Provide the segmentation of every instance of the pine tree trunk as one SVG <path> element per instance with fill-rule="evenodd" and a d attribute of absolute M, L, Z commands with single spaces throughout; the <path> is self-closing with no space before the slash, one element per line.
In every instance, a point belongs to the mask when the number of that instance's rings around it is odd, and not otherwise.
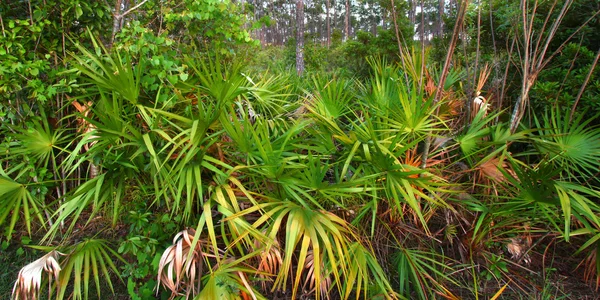
<path fill-rule="evenodd" d="M 413 27 L 416 22 L 416 8 L 415 1 L 417 0 L 409 0 L 408 3 L 409 8 L 408 9 L 408 15 L 410 23 Z"/>
<path fill-rule="evenodd" d="M 330 18 L 330 12 L 329 14 L 330 6 L 330 0 L 327 0 L 326 3 L 326 30 L 327 46 L 330 47 L 331 43 L 331 37 Z"/>
<path fill-rule="evenodd" d="M 349 40 L 350 36 L 350 7 L 349 0 L 346 0 L 345 5 L 346 12 L 345 21 L 345 39 L 348 40 Z"/>
<path fill-rule="evenodd" d="M 304 69 L 303 49 L 304 39 L 304 7 L 303 0 L 296 0 L 296 23 L 297 27 L 296 42 L 296 67 L 298 77 L 302 76 Z"/>
<path fill-rule="evenodd" d="M 438 37 L 442 37 L 443 36 L 444 26 L 443 18 L 444 16 L 444 6 L 445 0 L 439 0 L 439 4 L 438 9 L 439 10 L 437 34 Z"/>

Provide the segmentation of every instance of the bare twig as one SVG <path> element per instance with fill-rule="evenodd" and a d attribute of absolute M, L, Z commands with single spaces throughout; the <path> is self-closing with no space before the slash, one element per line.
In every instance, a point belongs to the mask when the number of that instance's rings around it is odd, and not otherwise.
<path fill-rule="evenodd" d="M 0 12 L 0 25 L 2 32 L 3 37 L 6 37 L 5 28 L 3 22 L 2 14 Z"/>
<path fill-rule="evenodd" d="M 446 58 L 434 97 L 434 106 L 441 100 L 443 88 L 448 75 L 454 51 L 457 43 L 458 37 L 462 27 L 466 13 L 468 5 L 469 0 L 464 0 L 461 5 L 459 9 L 450 44 L 448 48 Z M 431 145 L 432 135 L 428 135 L 425 142 L 425 145 L 422 156 L 422 163 L 421 168 L 427 168 L 427 161 L 429 154 L 429 149 Z M 438 105 L 435 115 L 438 115 L 439 109 Z"/>
<path fill-rule="evenodd" d="M 134 6 L 123 13 L 119 13 L 121 9 L 122 1 L 123 0 L 117 0 L 117 2 L 115 6 L 115 12 L 113 16 L 113 27 L 111 39 L 110 43 L 111 47 L 113 43 L 117 32 L 121 29 L 124 17 L 131 13 L 140 7 L 148 1 L 149 0 L 144 0 Z"/>
<path fill-rule="evenodd" d="M 568 10 L 573 2 L 573 0 L 566 0 L 561 10 L 555 19 L 548 33 L 542 32 L 538 34 L 538 38 L 534 43 L 533 38 L 533 30 L 538 1 L 534 2 L 531 15 L 528 17 L 529 5 L 529 0 L 521 0 L 523 37 L 522 70 L 522 75 L 521 92 L 515 104 L 510 120 L 510 131 L 515 132 L 524 114 L 525 108 L 528 108 L 529 97 L 529 93 L 536 81 L 537 77 L 556 52 L 546 58 L 547 50 Z M 555 1 L 547 15 L 542 28 L 544 30 L 553 11 L 557 0 Z M 543 39 L 544 43 L 540 50 L 539 47 Z M 566 39 L 569 40 L 573 35 Z"/>
<path fill-rule="evenodd" d="M 119 16 L 121 18 L 122 18 L 134 11 L 138 8 L 140 7 L 148 1 L 149 0 L 143 0 L 143 1 L 139 3 Z"/>
<path fill-rule="evenodd" d="M 571 123 L 576 108 L 580 99 L 581 99 L 583 93 L 591 77 L 600 57 L 600 48 L 599 48 L 597 53 L 584 82 L 581 87 L 578 93 L 574 104 L 571 110 L 569 120 Z"/>
<path fill-rule="evenodd" d="M 556 105 L 564 87 L 570 74 L 573 69 L 579 55 L 579 54 L 583 40 L 583 36 L 582 34 L 577 50 L 565 75 L 558 90 L 558 92 L 556 92 L 555 105 Z"/>

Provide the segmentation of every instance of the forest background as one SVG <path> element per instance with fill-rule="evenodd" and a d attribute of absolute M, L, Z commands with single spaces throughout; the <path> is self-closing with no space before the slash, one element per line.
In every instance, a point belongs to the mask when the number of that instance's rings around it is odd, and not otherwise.
<path fill-rule="evenodd" d="M 225 0 L 7 0 L 0 3 L 0 237 L 0 298 L 33 299 L 37 298 L 196 299 L 378 298 L 517 299 L 596 299 L 600 278 L 600 184 L 599 74 L 600 40 L 600 3 L 595 0 L 494 1 L 312 0 L 229 1 Z"/>

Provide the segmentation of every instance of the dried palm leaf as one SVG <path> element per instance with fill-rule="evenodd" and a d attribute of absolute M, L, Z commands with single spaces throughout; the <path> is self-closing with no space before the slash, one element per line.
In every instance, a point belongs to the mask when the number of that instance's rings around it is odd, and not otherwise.
<path fill-rule="evenodd" d="M 193 240 L 196 231 L 192 229 L 187 229 L 178 233 L 173 240 L 173 245 L 169 246 L 164 252 L 159 263 L 157 293 L 159 286 L 163 286 L 172 292 L 171 299 L 179 295 L 185 295 L 187 300 L 190 295 L 195 295 L 200 289 L 200 281 L 203 268 L 204 259 L 208 257 L 214 257 L 214 255 L 204 251 L 206 247 L 210 247 L 209 244 L 201 240 L 197 242 L 195 247 L 192 250 Z"/>
<path fill-rule="evenodd" d="M 88 121 L 90 113 L 90 109 L 94 102 L 89 101 L 85 104 L 81 104 L 77 101 L 73 101 L 72 104 L 76 109 L 82 116 L 77 118 L 77 131 L 83 135 L 83 140 L 91 140 L 93 141 L 84 144 L 83 147 L 86 152 L 90 150 L 91 147 L 97 143 L 98 136 L 93 134 L 97 128 L 92 124 Z M 95 178 L 98 174 L 98 166 L 90 162 L 90 178 Z"/>
<path fill-rule="evenodd" d="M 531 263 L 531 259 L 527 253 L 528 247 L 528 245 L 526 245 L 526 240 L 524 240 L 520 238 L 511 238 L 509 243 L 506 245 L 507 247 L 508 252 L 512 255 L 511 259 L 516 260 L 521 260 L 521 259 L 527 264 Z"/>
<path fill-rule="evenodd" d="M 77 101 L 73 101 L 72 104 L 80 114 L 81 113 L 83 117 L 77 118 L 78 129 L 77 129 L 80 134 L 87 134 L 89 139 L 96 139 L 99 138 L 91 133 L 96 130 L 96 126 L 95 126 L 85 119 L 88 119 L 90 114 L 90 109 L 93 104 L 94 103 L 90 101 L 85 104 L 81 104 Z M 84 145 L 84 149 L 89 152 L 90 147 L 97 143 L 95 140 Z"/>
<path fill-rule="evenodd" d="M 12 294 L 13 294 L 13 299 L 17 300 L 20 299 L 33 300 L 37 299 L 42 280 L 44 270 L 49 274 L 49 289 L 53 278 L 58 281 L 61 268 L 58 262 L 58 255 L 64 255 L 56 250 L 54 250 L 22 268 L 19 272 L 17 281 L 15 283 Z"/>
<path fill-rule="evenodd" d="M 507 166 L 506 162 L 502 162 L 497 158 L 492 158 L 485 162 L 480 165 L 478 169 L 482 178 L 489 178 L 496 182 L 503 182 L 505 179 L 504 174 L 498 169 L 502 167 L 506 168 Z"/>
<path fill-rule="evenodd" d="M 269 275 L 276 275 L 279 271 L 283 262 L 279 243 L 276 238 L 273 243 L 273 244 L 266 246 L 260 254 L 260 260 L 258 264 L 257 272 L 258 276 L 261 280 L 261 286 L 265 291 L 267 288 L 266 283 L 271 280 Z M 254 249 L 260 249 L 261 245 L 260 241 L 257 238 L 254 242 Z"/>
<path fill-rule="evenodd" d="M 326 270 L 323 260 L 321 258 L 321 274 L 315 274 L 315 259 L 313 250 L 309 250 L 307 254 L 306 260 L 304 266 L 306 270 L 306 277 L 304 282 L 303 289 L 306 293 L 311 294 L 316 291 L 316 284 L 320 281 L 319 287 L 321 295 L 324 295 L 326 299 L 329 299 L 329 292 L 332 282 L 331 277 L 325 274 Z M 319 276 L 321 280 L 317 280 L 317 276 Z"/>

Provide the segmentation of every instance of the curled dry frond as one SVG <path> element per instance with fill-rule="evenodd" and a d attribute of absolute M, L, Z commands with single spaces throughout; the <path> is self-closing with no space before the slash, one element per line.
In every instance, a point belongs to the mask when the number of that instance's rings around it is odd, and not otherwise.
<path fill-rule="evenodd" d="M 506 246 L 508 251 L 511 255 L 511 259 L 518 261 L 523 260 L 527 264 L 531 264 L 531 259 L 527 252 L 528 248 L 532 245 L 526 243 L 529 240 L 518 238 L 510 238 Z"/>
<path fill-rule="evenodd" d="M 195 230 L 192 229 L 187 229 L 178 233 L 173 240 L 173 245 L 169 246 L 164 252 L 159 263 L 157 292 L 160 284 L 172 292 L 171 299 L 185 291 L 186 300 L 191 295 L 195 295 L 200 289 L 200 280 L 202 276 L 203 260 L 208 257 L 214 257 L 214 255 L 204 251 L 204 247 L 211 247 L 200 239 L 192 249 Z"/>
<path fill-rule="evenodd" d="M 261 286 L 263 290 L 267 290 L 267 281 L 270 281 L 272 279 L 266 277 L 272 275 L 276 275 L 279 271 L 283 262 L 280 248 L 280 244 L 277 239 L 274 239 L 272 244 L 267 246 L 261 251 L 257 271 L 257 275 L 261 280 Z M 254 242 L 254 249 L 260 249 L 261 245 L 260 241 L 257 238 Z"/>
<path fill-rule="evenodd" d="M 321 274 L 315 274 L 315 261 L 314 252 L 310 249 L 307 254 L 306 263 L 305 261 L 304 267 L 306 270 L 306 277 L 304 283 L 303 288 L 305 292 L 311 294 L 315 292 L 318 287 L 321 294 L 327 299 L 329 299 L 329 291 L 332 283 L 332 279 L 328 274 L 326 267 L 323 260 L 321 260 Z M 321 278 L 321 281 L 319 287 L 316 286 L 316 281 L 317 276 Z"/>
<path fill-rule="evenodd" d="M 37 299 L 44 271 L 49 274 L 50 285 L 53 278 L 58 281 L 61 268 L 58 262 L 58 255 L 64 255 L 56 250 L 54 250 L 22 268 L 19 272 L 17 281 L 15 283 L 12 294 L 14 300 L 23 299 Z"/>
<path fill-rule="evenodd" d="M 502 161 L 497 158 L 491 158 L 485 162 L 480 164 L 478 168 L 479 174 L 479 179 L 482 180 L 488 178 L 496 182 L 504 182 L 505 180 L 504 174 L 500 170 L 500 168 L 504 169 L 508 169 L 508 164 L 504 161 Z"/>

